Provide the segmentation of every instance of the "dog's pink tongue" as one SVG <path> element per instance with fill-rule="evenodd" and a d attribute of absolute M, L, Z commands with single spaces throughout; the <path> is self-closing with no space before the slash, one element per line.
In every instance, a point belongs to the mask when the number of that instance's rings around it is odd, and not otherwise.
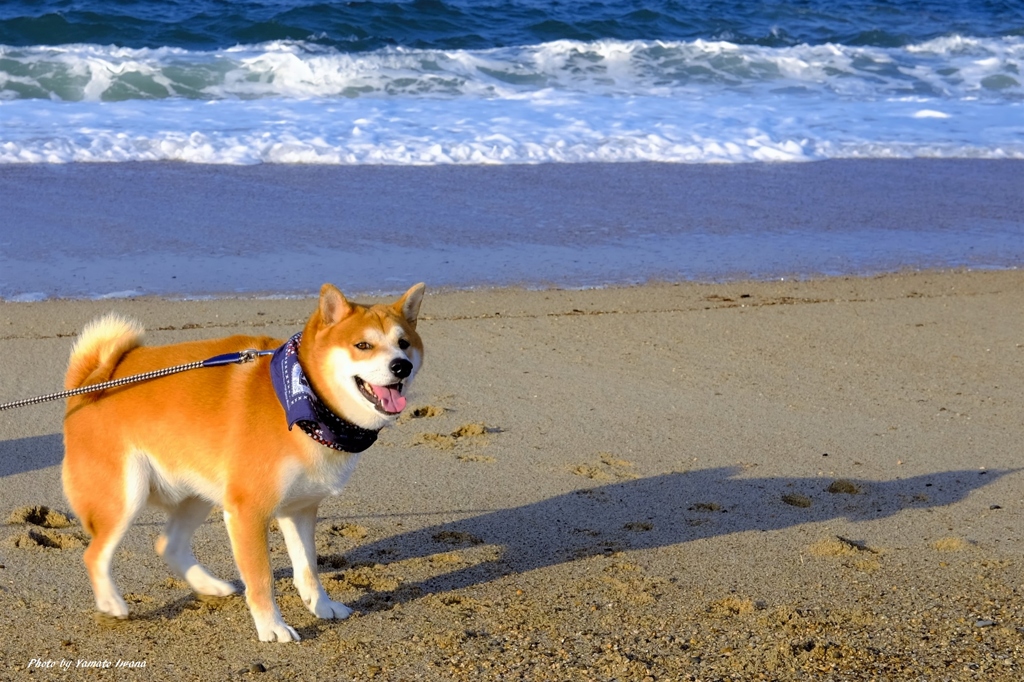
<path fill-rule="evenodd" d="M 388 386 L 383 386 L 371 385 L 372 390 L 379 400 L 386 411 L 393 414 L 401 412 L 406 407 L 406 398 L 401 395 L 397 390 Z"/>

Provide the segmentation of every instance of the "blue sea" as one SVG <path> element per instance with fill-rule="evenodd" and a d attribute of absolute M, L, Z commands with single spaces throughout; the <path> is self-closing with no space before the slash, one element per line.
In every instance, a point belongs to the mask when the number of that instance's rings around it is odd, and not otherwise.
<path fill-rule="evenodd" d="M 1024 263 L 1024 6 L 1022 0 L 796 0 L 761 2 L 666 0 L 380 0 L 341 2 L 305 0 L 0 0 L 0 301 L 133 296 L 309 295 L 329 280 L 350 291 L 400 291 L 423 279 L 432 287 L 523 286 L 597 286 L 640 282 L 860 274 L 924 268 L 1015 268 Z"/>
<path fill-rule="evenodd" d="M 657 161 L 690 163 L 814 160 L 840 158 L 1024 158 L 1024 3 L 1019 0 L 795 0 L 770 2 L 457 0 L 368 1 L 244 0 L 4 0 L 0 5 L 0 164 L 171 160 L 211 164 L 439 165 Z"/>

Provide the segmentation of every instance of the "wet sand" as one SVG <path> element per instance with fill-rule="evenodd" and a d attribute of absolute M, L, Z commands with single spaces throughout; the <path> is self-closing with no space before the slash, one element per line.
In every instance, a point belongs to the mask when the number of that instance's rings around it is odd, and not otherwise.
<path fill-rule="evenodd" d="M 165 163 L 137 163 L 0 166 L 0 299 L 83 298 L 132 295 L 195 296 L 234 294 L 309 295 L 325 280 L 357 292 L 403 292 L 409 282 L 428 281 L 434 287 L 554 286 L 579 287 L 666 281 L 714 281 L 879 273 L 904 269 L 1015 267 L 1024 261 L 1024 161 L 953 159 L 848 160 L 785 164 L 562 164 L 424 167 L 267 165 L 244 167 Z"/>
<path fill-rule="evenodd" d="M 85 538 L 61 496 L 61 406 L 59 402 L 0 413 L 0 615 L 5 639 L 0 679 L 207 680 L 211 679 L 550 680 L 1017 680 L 1024 676 L 1024 478 L 1020 448 L 1024 415 L 1024 272 L 936 272 L 793 282 L 655 285 L 587 291 L 486 290 L 428 295 L 422 308 L 427 360 L 407 415 L 365 455 L 347 489 L 321 506 L 317 535 L 320 567 L 328 593 L 356 609 L 346 622 L 318 621 L 306 611 L 293 587 L 282 538 L 271 533 L 279 605 L 304 640 L 296 644 L 260 644 L 241 596 L 201 600 L 169 572 L 152 549 L 162 519 L 151 510 L 139 517 L 115 558 L 114 575 L 133 613 L 126 622 L 96 618 L 81 558 Z M 74 333 L 93 316 L 113 308 L 142 319 L 153 344 L 247 332 L 287 337 L 313 306 L 310 300 L 136 301 L 54 301 L 0 305 L 0 402 L 57 391 Z M 214 514 L 196 533 L 196 554 L 217 575 L 238 582 L 221 519 Z M 74 670 L 77 662 L 144 662 L 145 669 Z"/>

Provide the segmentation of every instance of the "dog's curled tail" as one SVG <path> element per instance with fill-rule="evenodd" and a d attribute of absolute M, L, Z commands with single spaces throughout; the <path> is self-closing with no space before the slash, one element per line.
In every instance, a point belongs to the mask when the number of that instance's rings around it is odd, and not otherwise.
<path fill-rule="evenodd" d="M 144 328 L 137 322 L 115 313 L 110 313 L 87 324 L 73 347 L 65 380 L 65 389 L 69 390 L 109 380 L 116 366 L 125 353 L 141 344 Z"/>

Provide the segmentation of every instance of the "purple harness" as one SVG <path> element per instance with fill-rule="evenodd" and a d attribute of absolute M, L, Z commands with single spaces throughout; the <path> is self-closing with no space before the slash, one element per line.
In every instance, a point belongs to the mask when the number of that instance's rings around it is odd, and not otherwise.
<path fill-rule="evenodd" d="M 378 431 L 365 429 L 346 421 L 332 412 L 313 391 L 298 361 L 298 350 L 302 335 L 300 331 L 274 352 L 270 364 L 270 372 L 275 391 L 285 411 L 289 430 L 296 424 L 314 440 L 323 445 L 336 450 L 358 454 L 370 447 L 377 439 Z"/>

